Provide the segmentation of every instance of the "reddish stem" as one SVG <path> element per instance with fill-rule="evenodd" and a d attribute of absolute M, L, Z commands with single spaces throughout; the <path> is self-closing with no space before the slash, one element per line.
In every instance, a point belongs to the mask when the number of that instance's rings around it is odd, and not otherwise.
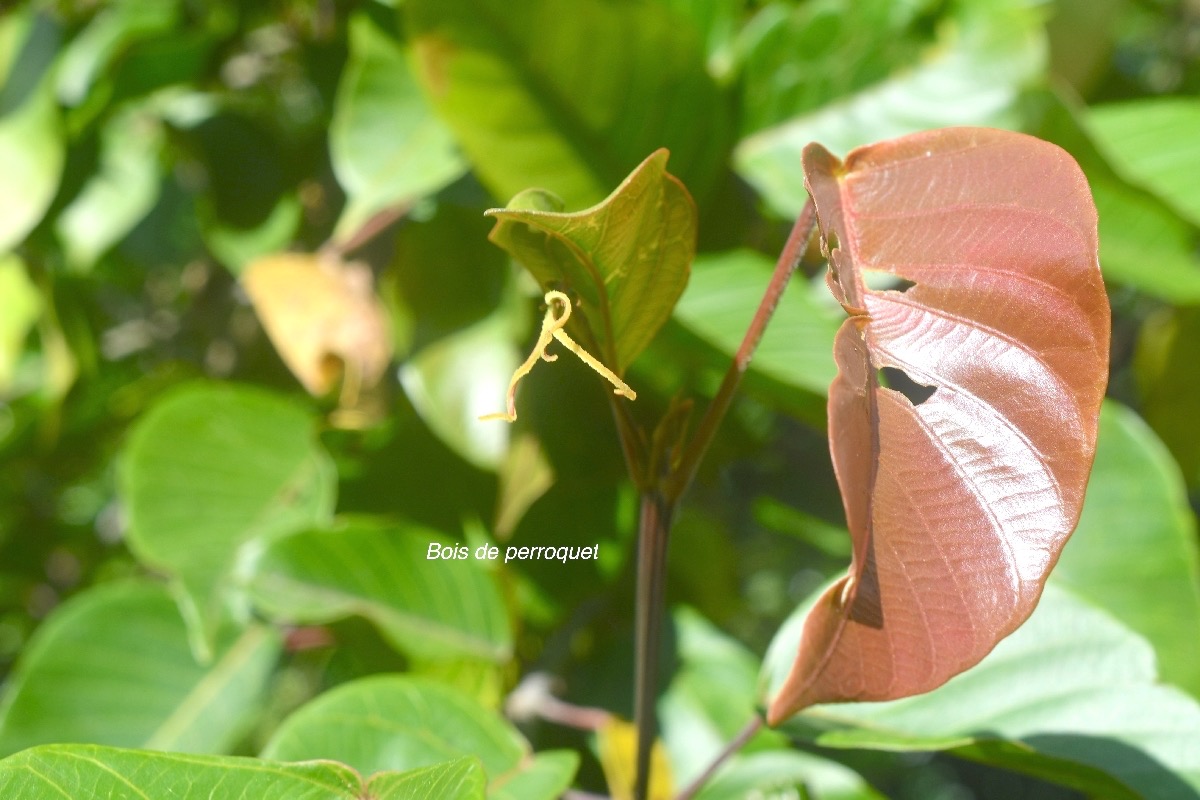
<path fill-rule="evenodd" d="M 790 279 L 805 251 L 816 222 L 815 207 L 810 198 L 797 219 L 781 252 L 770 282 L 755 314 L 712 402 L 709 406 L 686 450 L 679 467 L 665 482 L 662 493 L 672 503 L 678 502 L 693 480 L 703 458 L 732 401 L 735 392 L 751 361 L 753 355 Z"/>

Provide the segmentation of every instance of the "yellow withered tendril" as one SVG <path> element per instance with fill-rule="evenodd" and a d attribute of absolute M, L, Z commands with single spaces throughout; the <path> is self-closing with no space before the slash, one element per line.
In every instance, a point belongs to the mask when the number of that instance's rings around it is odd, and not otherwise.
<path fill-rule="evenodd" d="M 556 361 L 558 356 L 545 352 L 552 339 L 556 339 L 612 384 L 615 388 L 614 393 L 635 401 L 637 394 L 614 373 L 586 351 L 565 332 L 565 326 L 572 312 L 572 305 L 568 296 L 560 291 L 548 291 L 544 297 L 547 307 L 538 339 L 529 357 L 516 370 L 511 378 L 507 393 L 507 411 L 483 415 L 478 418 L 483 421 L 500 419 L 511 423 L 516 420 L 515 395 L 517 386 L 521 379 L 531 371 L 538 358 L 548 362 Z M 556 303 L 561 309 L 561 315 L 555 315 Z"/>

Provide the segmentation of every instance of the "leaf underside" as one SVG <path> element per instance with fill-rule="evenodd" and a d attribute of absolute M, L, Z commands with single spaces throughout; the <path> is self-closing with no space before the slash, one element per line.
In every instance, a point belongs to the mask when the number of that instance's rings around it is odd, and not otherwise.
<path fill-rule="evenodd" d="M 839 373 L 829 389 L 829 429 L 832 454 L 854 547 L 849 574 L 824 593 L 808 616 L 790 675 L 771 700 L 768 717 L 773 724 L 814 703 L 895 699 L 931 690 L 977 662 L 1031 614 L 1050 570 L 1078 519 L 1095 447 L 1098 414 L 1107 379 L 1109 311 L 1097 260 L 1096 212 L 1083 174 L 1065 151 L 1029 136 L 992 129 L 958 128 L 921 133 L 855 150 L 842 163 L 816 143 L 805 149 L 803 165 L 830 263 L 828 286 L 850 315 L 839 330 L 834 347 Z M 900 278 L 898 289 L 867 289 L 864 269 Z"/>

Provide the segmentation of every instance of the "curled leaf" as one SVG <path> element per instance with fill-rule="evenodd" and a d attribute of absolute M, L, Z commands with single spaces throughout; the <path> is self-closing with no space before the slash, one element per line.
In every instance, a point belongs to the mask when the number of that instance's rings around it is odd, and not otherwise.
<path fill-rule="evenodd" d="M 849 314 L 834 342 L 839 374 L 830 387 L 829 426 L 832 453 L 854 547 L 849 574 L 828 590 L 809 613 L 790 674 L 770 702 L 768 717 L 773 724 L 816 702 L 893 699 L 929 691 L 976 663 L 1031 614 L 1050 570 L 1078 520 L 1094 452 L 1099 409 L 1107 378 L 1109 312 L 1097 261 L 1096 213 L 1086 181 L 1075 162 L 1062 149 L 1025 135 L 990 129 L 955 128 L 922 133 L 854 150 L 843 163 L 815 143 L 803 153 L 806 179 L 829 256 L 828 285 Z M 868 289 L 863 272 L 882 272 L 896 284 L 889 290 Z"/>

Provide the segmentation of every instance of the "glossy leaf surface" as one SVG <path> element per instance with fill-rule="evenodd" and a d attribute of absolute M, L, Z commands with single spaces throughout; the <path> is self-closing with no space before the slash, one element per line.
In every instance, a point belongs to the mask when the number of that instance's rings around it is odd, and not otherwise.
<path fill-rule="evenodd" d="M 695 248 L 697 217 L 696 207 L 683 184 L 666 170 L 669 152 L 660 149 L 649 156 L 599 205 L 572 214 L 548 209 L 553 201 L 543 193 L 521 193 L 508 208 L 488 211 L 498 222 L 489 237 L 527 268 L 546 291 L 554 287 L 576 297 L 578 315 L 586 320 L 586 328 L 568 324 L 585 347 L 595 346 L 601 361 L 619 375 L 641 353 L 665 322 L 686 285 Z"/>
<path fill-rule="evenodd" d="M 850 574 L 828 590 L 809 615 L 790 676 L 770 703 L 769 719 L 776 723 L 814 702 L 894 699 L 931 690 L 977 662 L 1031 613 L 1051 567 L 1078 519 L 1095 447 L 1097 419 L 1107 377 L 1109 313 L 1097 262 L 1096 216 L 1086 182 L 1074 161 L 1057 147 L 1027 136 L 989 129 L 951 129 L 910 136 L 853 151 L 843 165 L 818 144 L 805 150 L 805 169 L 830 261 L 829 286 L 849 314 L 834 343 L 840 373 L 830 388 L 829 425 L 832 453 L 854 546 Z M 925 391 L 906 394 L 880 384 L 883 368 L 900 371 Z M 863 270 L 886 273 L 914 284 L 890 290 L 868 289 Z"/>

